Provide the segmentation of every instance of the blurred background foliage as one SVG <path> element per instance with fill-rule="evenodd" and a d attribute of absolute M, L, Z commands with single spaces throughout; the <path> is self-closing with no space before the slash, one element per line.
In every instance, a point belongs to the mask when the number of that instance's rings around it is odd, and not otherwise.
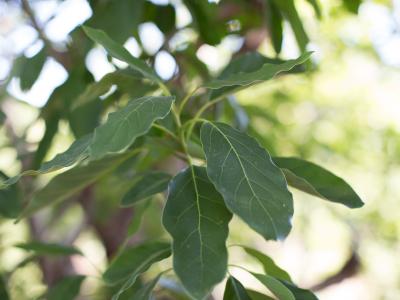
<path fill-rule="evenodd" d="M 34 1 L 0 1 L 0 71 L 1 89 L 0 168 L 3 176 L 13 176 L 23 169 L 34 168 L 64 149 L 76 138 L 90 132 L 116 104 L 156 90 L 148 83 L 123 77 L 103 79 L 104 75 L 124 66 L 122 62 L 108 58 L 103 49 L 90 43 L 78 26 L 83 23 L 103 30 L 128 48 L 132 54 L 147 60 L 180 96 L 210 76 L 219 74 L 234 56 L 255 50 L 269 57 L 293 58 L 306 49 L 314 50 L 313 61 L 305 74 L 288 75 L 239 93 L 213 111 L 217 118 L 233 122 L 237 127 L 248 131 L 273 154 L 298 156 L 321 164 L 347 180 L 367 203 L 362 209 L 350 211 L 296 191 L 294 228 L 288 239 L 283 243 L 266 242 L 245 228 L 239 220 L 233 220 L 229 244 L 246 243 L 270 254 L 302 286 L 315 288 L 321 299 L 400 299 L 400 206 L 398 202 L 400 187 L 399 142 L 400 120 L 400 2 L 396 0 L 346 0 L 294 1 L 251 1 L 179 1 L 36 0 Z M 93 188 L 95 203 L 85 201 L 84 192 L 56 206 L 41 212 L 28 222 L 15 223 L 7 218 L 15 217 L 30 190 L 43 186 L 54 174 L 25 179 L 24 186 L 0 192 L 0 206 L 3 216 L 0 221 L 0 271 L 8 280 L 7 284 L 12 299 L 35 299 L 60 278 L 59 274 L 89 274 L 81 289 L 81 299 L 108 299 L 95 277 L 125 238 L 133 211 L 117 207 L 126 187 L 126 182 L 120 182 L 118 172 L 102 179 Z M 56 258 L 26 261 L 27 253 L 11 245 L 32 239 L 75 244 L 87 257 Z M 159 198 L 148 207 L 139 231 L 129 242 L 164 236 L 159 223 L 163 199 Z M 237 247 L 232 247 L 231 260 L 257 268 Z M 87 85 L 101 79 L 104 85 L 98 94 L 83 94 Z M 150 158 L 161 161 L 171 153 L 166 149 L 153 148 Z M 261 288 L 244 273 L 238 271 L 237 276 L 248 285 Z M 70 110 L 77 99 L 88 102 L 75 110 Z M 12 208 L 4 203 L 11 196 L 18 200 Z M 139 158 L 138 169 L 149 163 L 147 158 Z M 135 176 L 124 170 L 120 170 L 126 176 Z"/>

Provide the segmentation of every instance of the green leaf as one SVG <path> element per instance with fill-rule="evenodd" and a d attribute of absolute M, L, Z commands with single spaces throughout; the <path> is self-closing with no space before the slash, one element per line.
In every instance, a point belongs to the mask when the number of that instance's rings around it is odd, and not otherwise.
<path fill-rule="evenodd" d="M 296 66 L 301 64 L 308 60 L 311 55 L 311 52 L 307 52 L 296 59 L 284 61 L 279 63 L 275 60 L 271 60 L 260 55 L 256 57 L 253 55 L 244 57 L 239 60 L 223 73 L 222 73 L 220 77 L 204 84 L 204 87 L 211 89 L 219 89 L 224 88 L 223 91 L 214 92 L 210 98 L 213 99 L 220 97 L 226 94 L 235 92 L 245 87 L 271 79 L 275 76 L 283 72 L 288 72 Z"/>
<path fill-rule="evenodd" d="M 152 293 L 161 276 L 162 276 L 162 273 L 160 273 L 160 274 L 150 281 L 145 284 L 138 290 L 137 290 L 131 298 L 132 299 L 145 300 L 149 300 L 153 299 L 152 297 Z"/>
<path fill-rule="evenodd" d="M 49 300 L 72 300 L 77 299 L 78 294 L 79 296 L 80 288 L 82 283 L 85 278 L 85 276 L 69 276 L 71 277 L 66 277 L 60 281 L 53 287 L 47 292 L 46 299 Z"/>
<path fill-rule="evenodd" d="M 319 3 L 318 4 L 318 0 L 307 0 L 313 8 L 317 17 L 319 18 L 317 19 L 321 19 L 322 15 L 322 14 Z"/>
<path fill-rule="evenodd" d="M 169 112 L 175 97 L 155 97 L 149 96 L 132 100 L 123 108 L 109 115 L 107 121 L 102 125 L 96 128 L 93 136 L 93 140 L 89 148 L 90 156 L 92 160 L 101 158 L 108 154 L 122 152 L 132 145 L 136 138 L 145 134 L 150 128 L 154 121 L 164 118 Z"/>
<path fill-rule="evenodd" d="M 90 144 L 92 139 L 92 135 L 87 135 L 73 142 L 71 145 L 65 152 L 58 154 L 51 160 L 42 164 L 42 166 L 37 170 L 28 170 L 1 183 L 2 187 L 5 187 L 16 183 L 22 176 L 35 175 L 43 174 L 59 170 L 64 168 L 69 167 L 83 160 L 88 157 L 88 148 Z"/>
<path fill-rule="evenodd" d="M 223 300 L 251 300 L 244 287 L 237 279 L 232 276 L 228 276 L 230 277 L 227 279 Z"/>
<path fill-rule="evenodd" d="M 121 206 L 129 206 L 134 204 L 141 200 L 145 199 L 151 196 L 162 192 L 168 187 L 168 183 L 171 179 L 171 175 L 163 172 L 150 172 L 143 175 L 143 177 L 137 182 L 134 185 L 124 196 L 121 201 Z"/>
<path fill-rule="evenodd" d="M 29 58 L 24 57 L 19 76 L 20 80 L 20 86 L 23 91 L 26 91 L 30 89 L 38 78 L 40 74 L 46 60 L 46 50 L 44 46 L 38 53 L 33 56 Z"/>
<path fill-rule="evenodd" d="M 252 73 L 256 72 L 262 68 L 265 64 L 269 64 L 280 65 L 286 62 L 286 61 L 274 58 L 265 57 L 258 52 L 249 52 L 238 57 L 232 60 L 216 79 L 226 79 L 235 74 L 241 73 L 242 74 Z M 210 101 L 215 99 L 235 92 L 243 88 L 242 86 L 227 86 L 216 90 L 212 90 L 210 94 Z M 302 65 L 299 65 L 287 72 L 292 73 L 303 71 Z"/>
<path fill-rule="evenodd" d="M 159 242 L 153 242 L 149 243 L 145 243 L 135 247 L 127 248 L 114 259 L 103 275 L 105 282 L 112 285 L 117 284 L 127 279 L 133 279 L 133 283 L 140 274 L 144 272 L 153 264 L 170 256 L 171 254 L 171 247 L 169 243 Z"/>
<path fill-rule="evenodd" d="M 74 168 L 54 177 L 45 187 L 34 194 L 33 198 L 25 210 L 19 218 L 28 216 L 42 208 L 48 205 L 57 203 L 71 196 L 111 172 L 122 163 L 136 153 L 135 149 L 134 151 L 118 155 L 97 161 L 91 162 L 87 165 Z"/>
<path fill-rule="evenodd" d="M 273 0 L 276 5 L 287 20 L 290 24 L 296 39 L 298 45 L 301 51 L 305 51 L 307 45 L 309 41 L 307 34 L 304 29 L 302 22 L 299 16 L 295 6 L 294 0 Z"/>
<path fill-rule="evenodd" d="M 275 300 L 275 299 L 256 291 L 247 289 L 246 291 L 250 296 L 252 300 Z"/>
<path fill-rule="evenodd" d="M 144 202 L 137 203 L 134 207 L 134 214 L 129 225 L 127 235 L 130 236 L 134 235 L 139 229 L 142 222 L 143 216 L 150 204 L 150 201 L 142 201 Z"/>
<path fill-rule="evenodd" d="M 83 25 L 83 28 L 88 37 L 94 41 L 102 45 L 110 55 L 129 64 L 130 67 L 139 72 L 145 77 L 163 86 L 162 80 L 155 72 L 152 68 L 151 68 L 143 61 L 132 56 L 124 47 L 120 45 L 109 37 L 105 32 L 101 30 L 97 30 Z"/>
<path fill-rule="evenodd" d="M 10 299 L 9 294 L 7 289 L 7 285 L 5 280 L 4 280 L 3 276 L 0 275 L 0 299 L 4 300 L 8 300 Z"/>
<path fill-rule="evenodd" d="M 302 289 L 296 286 L 295 285 L 285 281 L 286 280 L 280 280 L 278 279 L 281 283 L 285 285 L 292 293 L 295 297 L 296 300 L 318 300 L 318 299 L 311 291 L 304 289 Z"/>
<path fill-rule="evenodd" d="M 175 176 L 170 183 L 168 199 L 163 214 L 163 225 L 173 238 L 173 263 L 175 272 L 184 286 L 194 299 L 202 299 L 209 293 L 213 286 L 224 278 L 227 267 L 227 250 L 225 245 L 228 234 L 228 224 L 232 216 L 225 206 L 222 198 L 209 180 L 204 167 L 191 166 L 184 171 Z"/>
<path fill-rule="evenodd" d="M 16 218 L 20 212 L 23 206 L 22 194 L 18 186 L 14 185 L 15 186 L 9 186 L 4 189 L 0 190 L 0 216 L 7 218 Z M 0 179 L 6 182 L 9 180 L 5 174 L 0 171 Z"/>
<path fill-rule="evenodd" d="M 286 177 L 288 184 L 302 191 L 329 201 L 343 204 L 351 208 L 358 208 L 364 205 L 361 199 L 351 187 L 351 186 L 342 179 L 329 171 L 311 162 L 293 157 L 274 157 L 273 160 L 283 171 Z"/>
<path fill-rule="evenodd" d="M 280 11 L 272 0 L 266 0 L 266 18 L 267 28 L 269 32 L 271 41 L 275 51 L 278 55 L 281 51 L 283 39 L 283 18 Z"/>
<path fill-rule="evenodd" d="M 264 254 L 257 250 L 247 247 L 243 246 L 242 248 L 244 249 L 246 253 L 250 255 L 259 261 L 262 265 L 266 274 L 270 275 L 279 279 L 282 279 L 290 282 L 292 281 L 289 274 L 278 266 L 275 263 L 270 257 Z"/>
<path fill-rule="evenodd" d="M 362 1 L 363 0 L 342 0 L 343 3 L 347 10 L 355 14 L 359 13 L 358 12 L 359 6 L 361 5 Z"/>
<path fill-rule="evenodd" d="M 292 292 L 280 281 L 272 276 L 261 274 L 251 272 L 251 274 L 273 293 L 279 300 L 296 300 L 296 299 Z"/>
<path fill-rule="evenodd" d="M 119 89 L 123 89 L 126 90 L 128 86 L 130 87 L 134 86 L 138 88 L 137 84 L 142 77 L 143 76 L 139 73 L 130 69 L 128 70 L 118 70 L 114 72 L 107 74 L 103 77 L 97 82 L 92 83 L 88 85 L 82 94 L 78 98 L 74 103 L 72 107 L 73 110 L 85 104 L 89 103 L 100 96 L 108 92 L 113 85 L 117 85 Z"/>
<path fill-rule="evenodd" d="M 78 255 L 82 255 L 82 252 L 78 249 L 72 246 L 50 243 L 46 243 L 34 241 L 33 242 L 21 243 L 15 245 L 15 247 L 28 251 L 31 251 L 35 253 L 35 255 L 42 256 L 50 255 L 53 256 L 61 256 Z"/>
<path fill-rule="evenodd" d="M 259 233 L 266 239 L 282 239 L 287 236 L 291 228 L 291 219 L 293 215 L 293 203 L 292 196 L 287 187 L 282 171 L 273 164 L 267 151 L 260 146 L 255 139 L 234 129 L 226 124 L 205 122 L 201 128 L 201 140 L 207 161 L 207 170 L 208 176 L 223 197 L 228 208 L 234 213 L 240 217 L 252 228 Z"/>

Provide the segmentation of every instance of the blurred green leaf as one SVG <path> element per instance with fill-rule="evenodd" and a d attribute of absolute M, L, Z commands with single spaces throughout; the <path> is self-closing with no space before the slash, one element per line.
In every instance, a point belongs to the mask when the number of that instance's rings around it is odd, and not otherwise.
<path fill-rule="evenodd" d="M 35 193 L 32 199 L 20 217 L 26 217 L 40 209 L 48 205 L 57 203 L 73 195 L 87 186 L 93 183 L 114 170 L 116 168 L 123 162 L 135 154 L 135 150 L 133 151 L 113 156 L 100 160 L 91 162 L 87 165 L 76 167 L 61 174 L 55 177 L 43 188 Z"/>
<path fill-rule="evenodd" d="M 171 175 L 163 172 L 150 172 L 145 174 L 140 178 L 138 182 L 133 185 L 130 189 L 124 196 L 121 201 L 121 206 L 129 206 L 134 204 L 139 201 L 147 198 L 151 196 L 162 192 L 168 187 L 168 183 L 171 179 Z"/>
<path fill-rule="evenodd" d="M 69 276 L 71 277 L 66 277 L 61 280 L 53 287 L 46 293 L 46 299 L 49 300 L 72 300 L 77 299 L 78 294 L 79 296 L 80 288 L 82 283 L 85 278 L 85 276 Z"/>
<path fill-rule="evenodd" d="M 7 218 L 16 218 L 20 212 L 23 205 L 22 200 L 22 195 L 18 185 L 8 186 L 8 187 L 4 186 L 3 189 L 0 189 L 0 216 Z M 0 178 L 6 183 L 9 179 L 5 174 L 0 171 Z"/>
<path fill-rule="evenodd" d="M 266 6 L 266 20 L 268 32 L 269 32 L 273 47 L 276 53 L 278 54 L 281 52 L 283 39 L 283 18 L 279 10 L 273 0 L 265 0 Z"/>
<path fill-rule="evenodd" d="M 23 91 L 30 90 L 33 85 L 39 76 L 46 60 L 46 49 L 43 47 L 38 53 L 33 56 L 29 58 L 23 56 L 22 61 L 20 62 L 18 74 L 17 74 L 20 80 L 20 86 Z"/>
<path fill-rule="evenodd" d="M 181 172 L 171 180 L 168 198 L 163 213 L 163 225 L 173 238 L 173 263 L 175 272 L 186 289 L 194 299 L 202 299 L 209 294 L 212 288 L 225 277 L 227 266 L 227 250 L 225 245 L 228 234 L 228 224 L 232 216 L 225 206 L 222 198 L 208 178 L 204 167 L 189 166 L 185 171 Z"/>
<path fill-rule="evenodd" d="M 342 0 L 343 3 L 347 10 L 353 13 L 357 14 L 360 4 L 361 6 L 362 0 Z"/>
<path fill-rule="evenodd" d="M 132 299 L 149 300 L 153 299 L 152 294 L 153 291 L 160 278 L 162 275 L 162 273 L 160 273 L 160 274 L 150 281 L 143 285 L 140 289 L 135 292 L 131 298 Z"/>
<path fill-rule="evenodd" d="M 78 255 L 82 255 L 82 252 L 78 249 L 72 246 L 62 245 L 63 244 L 47 243 L 46 243 L 34 241 L 33 242 L 21 243 L 15 245 L 15 247 L 28 251 L 31 251 L 35 253 L 35 255 L 42 256 L 50 255 L 53 256 L 61 256 Z"/>
<path fill-rule="evenodd" d="M 121 152 L 126 150 L 135 140 L 138 137 L 145 134 L 150 128 L 154 121 L 164 118 L 169 112 L 175 97 L 154 97 L 148 96 L 132 100 L 123 108 L 113 113 L 109 114 L 107 121 L 102 125 L 95 129 L 92 142 L 89 147 L 90 158 L 93 160 L 101 158 L 108 154 Z"/>
<path fill-rule="evenodd" d="M 280 281 L 272 276 L 261 274 L 251 272 L 251 274 L 273 293 L 279 300 L 296 300 L 296 299 L 292 292 Z"/>
<path fill-rule="evenodd" d="M 317 17 L 320 19 L 322 16 L 322 14 L 320 6 L 318 2 L 318 0 L 307 0 L 313 8 Z"/>
<path fill-rule="evenodd" d="M 148 66 L 145 62 L 132 56 L 125 48 L 114 41 L 103 31 L 94 29 L 84 26 L 83 28 L 86 34 L 94 41 L 98 43 L 103 46 L 110 55 L 129 64 L 130 67 L 139 72 L 144 76 L 149 79 L 159 84 L 163 85 L 161 78 L 157 75 L 153 69 Z"/>
<path fill-rule="evenodd" d="M 307 34 L 305 31 L 301 20 L 296 9 L 294 0 L 273 0 L 276 5 L 279 9 L 283 15 L 288 21 L 290 24 L 301 52 L 304 52 L 309 41 Z"/>
<path fill-rule="evenodd" d="M 145 202 L 137 203 L 134 207 L 134 214 L 129 225 L 127 235 L 130 236 L 134 235 L 138 230 L 139 229 L 142 222 L 143 216 L 150 204 L 150 201 L 143 201 Z"/>
<path fill-rule="evenodd" d="M 244 56 L 235 61 L 216 79 L 204 84 L 204 87 L 217 90 L 212 92 L 211 97 L 212 100 L 237 91 L 245 87 L 271 79 L 280 73 L 289 71 L 296 66 L 301 64 L 308 60 L 311 55 L 311 52 L 307 52 L 295 60 L 281 61 L 271 60 L 258 54 L 252 54 Z"/>
<path fill-rule="evenodd" d="M 271 297 L 263 294 L 259 292 L 252 290 L 247 289 L 246 291 L 250 296 L 252 300 L 273 300 L 275 299 Z"/>
<path fill-rule="evenodd" d="M 3 276 L 0 275 L 0 299 L 4 300 L 8 300 L 10 299 L 9 294 L 7 289 L 7 285 L 3 277 Z"/>
<path fill-rule="evenodd" d="M 273 164 L 267 151 L 260 146 L 255 139 L 234 129 L 228 125 L 221 123 L 204 122 L 201 128 L 201 140 L 207 161 L 207 173 L 210 179 L 224 198 L 226 204 L 231 211 L 240 217 L 254 230 L 267 239 L 281 240 L 287 236 L 291 228 L 290 220 L 293 215 L 293 202 L 291 194 L 287 189 L 286 181 L 281 171 Z"/>
<path fill-rule="evenodd" d="M 276 278 L 285 280 L 290 282 L 292 281 L 289 274 L 278 266 L 275 263 L 270 257 L 264 254 L 257 250 L 244 246 L 242 246 L 246 253 L 250 255 L 259 261 L 262 265 L 264 269 L 265 273 Z"/>
<path fill-rule="evenodd" d="M 171 32 L 175 29 L 176 21 L 176 14 L 174 6 L 170 4 L 164 5 L 158 5 L 148 1 L 145 4 L 143 19 L 144 22 L 149 20 L 153 21 L 162 32 L 167 34 Z"/>
<path fill-rule="evenodd" d="M 229 276 L 227 280 L 224 293 L 223 300 L 252 300 L 247 293 L 245 288 L 244 287 L 237 279 L 232 276 Z"/>
<path fill-rule="evenodd" d="M 274 157 L 273 160 L 284 172 L 288 184 L 302 191 L 329 201 L 343 204 L 351 208 L 358 208 L 364 205 L 361 199 L 351 187 L 341 178 L 335 175 L 329 171 L 311 162 L 299 158 L 289 157 Z"/>
<path fill-rule="evenodd" d="M 318 300 L 318 299 L 310 290 L 302 289 L 296 286 L 295 285 L 285 281 L 286 280 L 280 280 L 292 293 L 294 295 L 296 300 Z"/>

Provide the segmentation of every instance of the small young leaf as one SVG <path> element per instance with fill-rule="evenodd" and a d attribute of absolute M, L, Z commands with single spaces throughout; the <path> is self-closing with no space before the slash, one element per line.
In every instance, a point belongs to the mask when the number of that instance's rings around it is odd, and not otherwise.
<path fill-rule="evenodd" d="M 65 278 L 60 281 L 46 293 L 46 299 L 49 300 L 72 300 L 77 299 L 78 293 L 79 295 L 81 285 L 83 281 L 85 278 L 85 276 L 71 276 Z"/>
<path fill-rule="evenodd" d="M 122 154 L 97 161 L 91 162 L 87 165 L 74 168 L 54 177 L 45 187 L 34 194 L 33 198 L 25 210 L 20 217 L 25 217 L 48 205 L 57 203 L 71 196 L 85 187 L 101 178 L 113 170 L 126 160 L 134 155 L 137 152 L 134 151 Z"/>
<path fill-rule="evenodd" d="M 209 293 L 213 286 L 224 278 L 227 267 L 227 250 L 225 245 L 228 234 L 228 224 L 232 216 L 225 206 L 223 199 L 209 180 L 204 167 L 190 166 L 184 171 L 175 176 L 170 183 L 168 199 L 163 214 L 163 222 L 164 226 L 173 238 L 173 258 L 174 270 L 184 286 L 194 299 L 202 299 Z"/>
<path fill-rule="evenodd" d="M 217 89 L 228 86 L 246 86 L 268 80 L 272 78 L 282 72 L 289 71 L 294 67 L 305 62 L 311 56 L 311 52 L 307 52 L 302 55 L 296 59 L 286 61 L 280 64 L 265 63 L 258 69 L 251 72 L 241 72 L 235 73 L 223 79 L 215 79 L 208 83 L 204 84 L 204 87 L 212 89 Z"/>
<path fill-rule="evenodd" d="M 108 154 L 122 152 L 132 145 L 136 138 L 146 133 L 150 128 L 153 122 L 166 116 L 169 112 L 175 97 L 155 97 L 149 96 L 136 99 L 130 101 L 127 106 L 109 115 L 107 121 L 102 125 L 96 128 L 93 136 L 93 140 L 89 148 L 90 157 L 93 160 L 101 158 Z"/>
<path fill-rule="evenodd" d="M 124 47 L 120 45 L 109 37 L 105 32 L 101 30 L 97 30 L 83 25 L 83 29 L 90 39 L 102 45 L 110 55 L 129 64 L 130 67 L 139 72 L 144 76 L 152 81 L 163 84 L 161 78 L 157 75 L 153 69 L 148 66 L 145 62 L 132 56 Z"/>
<path fill-rule="evenodd" d="M 156 194 L 163 192 L 168 186 L 168 182 L 170 181 L 171 177 L 169 174 L 161 172 L 151 172 L 146 174 L 126 193 L 121 201 L 121 206 L 129 206 L 134 204 L 139 201 Z"/>
<path fill-rule="evenodd" d="M 129 278 L 134 278 L 132 284 L 140 274 L 144 272 L 153 264 L 170 256 L 171 254 L 171 247 L 169 243 L 159 242 L 154 242 L 150 243 L 145 243 L 134 247 L 128 248 L 115 258 L 103 275 L 105 282 L 113 285 L 121 282 Z"/>
<path fill-rule="evenodd" d="M 292 281 L 289 274 L 278 266 L 275 263 L 270 257 L 264 254 L 257 250 L 247 247 L 243 247 L 246 253 L 247 253 L 259 261 L 262 265 L 264 269 L 265 273 L 271 276 L 291 282 Z"/>
<path fill-rule="evenodd" d="M 361 199 L 351 187 L 351 186 L 342 179 L 329 171 L 311 162 L 299 158 L 289 157 L 274 157 L 273 160 L 283 171 L 287 180 L 288 184 L 302 191 L 329 201 L 343 204 L 351 208 L 358 208 L 364 205 Z"/>
<path fill-rule="evenodd" d="M 228 208 L 234 213 L 240 217 L 252 228 L 259 233 L 266 239 L 282 239 L 287 236 L 291 228 L 291 219 L 293 215 L 293 201 L 292 196 L 287 187 L 282 171 L 273 164 L 267 151 L 260 146 L 257 141 L 246 134 L 240 132 L 225 124 L 205 122 L 201 128 L 201 139 L 207 160 L 207 175 L 222 195 Z"/>
<path fill-rule="evenodd" d="M 28 251 L 31 251 L 35 253 L 35 255 L 40 256 L 61 256 L 78 255 L 82 255 L 82 252 L 78 249 L 72 246 L 50 243 L 45 243 L 33 241 L 34 242 L 20 243 L 15 245 L 15 247 Z"/>
<path fill-rule="evenodd" d="M 295 296 L 293 294 L 282 282 L 275 278 L 271 276 L 262 274 L 254 273 L 250 273 L 266 287 L 280 300 L 296 300 Z"/>
<path fill-rule="evenodd" d="M 252 300 L 247 293 L 245 288 L 244 287 L 237 279 L 232 276 L 228 276 L 230 277 L 227 279 L 223 300 Z"/>
<path fill-rule="evenodd" d="M 132 295 L 131 299 L 146 300 L 151 300 L 152 298 L 152 293 L 161 276 L 162 276 L 162 273 L 160 273 L 160 274 L 150 281 L 145 284 L 138 290 Z"/>

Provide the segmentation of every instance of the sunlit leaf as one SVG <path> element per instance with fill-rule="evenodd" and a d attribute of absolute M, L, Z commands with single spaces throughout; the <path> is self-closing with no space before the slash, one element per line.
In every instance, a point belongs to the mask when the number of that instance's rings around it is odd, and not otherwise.
<path fill-rule="evenodd" d="M 201 139 L 207 160 L 207 172 L 210 179 L 224 198 L 226 204 L 231 211 L 240 217 L 252 228 L 259 233 L 266 239 L 282 239 L 287 236 L 291 228 L 291 219 L 293 215 L 293 203 L 292 196 L 287 187 L 282 171 L 273 164 L 268 152 L 259 145 L 256 140 L 246 134 L 242 133 L 223 123 L 217 123 L 205 122 L 201 128 Z"/>
<path fill-rule="evenodd" d="M 223 199 L 209 180 L 204 167 L 191 166 L 172 179 L 169 189 L 169 193 L 163 216 L 163 222 L 164 226 L 173 238 L 173 259 L 175 272 L 188 292 L 196 299 L 203 299 L 217 283 L 224 278 L 227 267 L 227 250 L 225 245 L 228 234 L 228 224 L 231 218 L 230 212 L 226 209 Z"/>
<path fill-rule="evenodd" d="M 270 59 L 256 53 L 249 54 L 239 58 L 235 61 L 217 78 L 209 82 L 204 84 L 204 87 L 212 89 L 221 89 L 216 91 L 212 91 L 210 98 L 212 100 L 223 96 L 227 94 L 233 93 L 248 86 L 268 80 L 283 72 L 287 72 L 291 70 L 296 66 L 301 64 L 308 60 L 311 55 L 311 52 L 306 52 L 297 59 L 284 61 Z"/>
<path fill-rule="evenodd" d="M 175 97 L 155 97 L 149 96 L 132 100 L 124 107 L 113 113 L 109 114 L 107 121 L 102 125 L 96 128 L 94 133 L 92 142 L 89 147 L 90 156 L 92 160 L 98 159 L 108 154 L 122 152 L 132 145 L 136 138 L 146 133 L 150 128 L 153 122 L 164 117 L 169 113 Z"/>
<path fill-rule="evenodd" d="M 46 243 L 34 241 L 33 242 L 21 243 L 15 245 L 15 247 L 28 251 L 32 251 L 35 255 L 40 256 L 44 256 L 48 255 L 53 256 L 61 256 L 78 255 L 82 255 L 82 252 L 78 249 L 72 246 L 62 245 L 63 244 L 47 243 Z"/>
<path fill-rule="evenodd" d="M 318 0 L 307 0 L 313 8 L 317 17 L 320 19 L 322 16 L 322 14 L 320 6 L 318 2 Z"/>
<path fill-rule="evenodd" d="M 247 247 L 243 246 L 242 248 L 250 255 L 259 261 L 262 265 L 266 274 L 270 275 L 276 278 L 285 280 L 290 282 L 292 281 L 289 274 L 278 266 L 275 263 L 270 257 L 264 254 L 257 250 Z"/>
<path fill-rule="evenodd" d="M 226 283 L 223 300 L 252 300 L 247 293 L 245 288 L 244 287 L 237 279 L 232 276 L 229 276 Z"/>
<path fill-rule="evenodd" d="M 287 180 L 288 184 L 302 191 L 329 201 L 343 204 L 351 208 L 359 208 L 364 204 L 360 198 L 350 185 L 341 178 L 335 175 L 329 171 L 311 162 L 293 157 L 274 157 L 273 160 L 283 171 Z"/>
<path fill-rule="evenodd" d="M 77 299 L 78 294 L 79 296 L 80 288 L 82 283 L 85 278 L 85 276 L 72 276 L 64 278 L 60 281 L 53 287 L 47 292 L 46 297 L 47 300 L 72 300 Z"/>
<path fill-rule="evenodd" d="M 126 193 L 121 201 L 121 206 L 129 206 L 134 204 L 139 201 L 156 194 L 163 192 L 168 187 L 168 183 L 171 179 L 171 175 L 163 172 L 150 172 L 143 175 L 141 179 L 133 185 L 133 187 Z"/>
<path fill-rule="evenodd" d="M 148 66 L 145 62 L 132 56 L 125 48 L 110 38 L 103 30 L 98 30 L 85 26 L 83 28 L 86 34 L 94 41 L 102 45 L 110 55 L 129 64 L 129 66 L 136 70 L 152 81 L 159 83 L 163 83 L 162 82 L 161 78 L 157 75 L 153 69 Z"/>

